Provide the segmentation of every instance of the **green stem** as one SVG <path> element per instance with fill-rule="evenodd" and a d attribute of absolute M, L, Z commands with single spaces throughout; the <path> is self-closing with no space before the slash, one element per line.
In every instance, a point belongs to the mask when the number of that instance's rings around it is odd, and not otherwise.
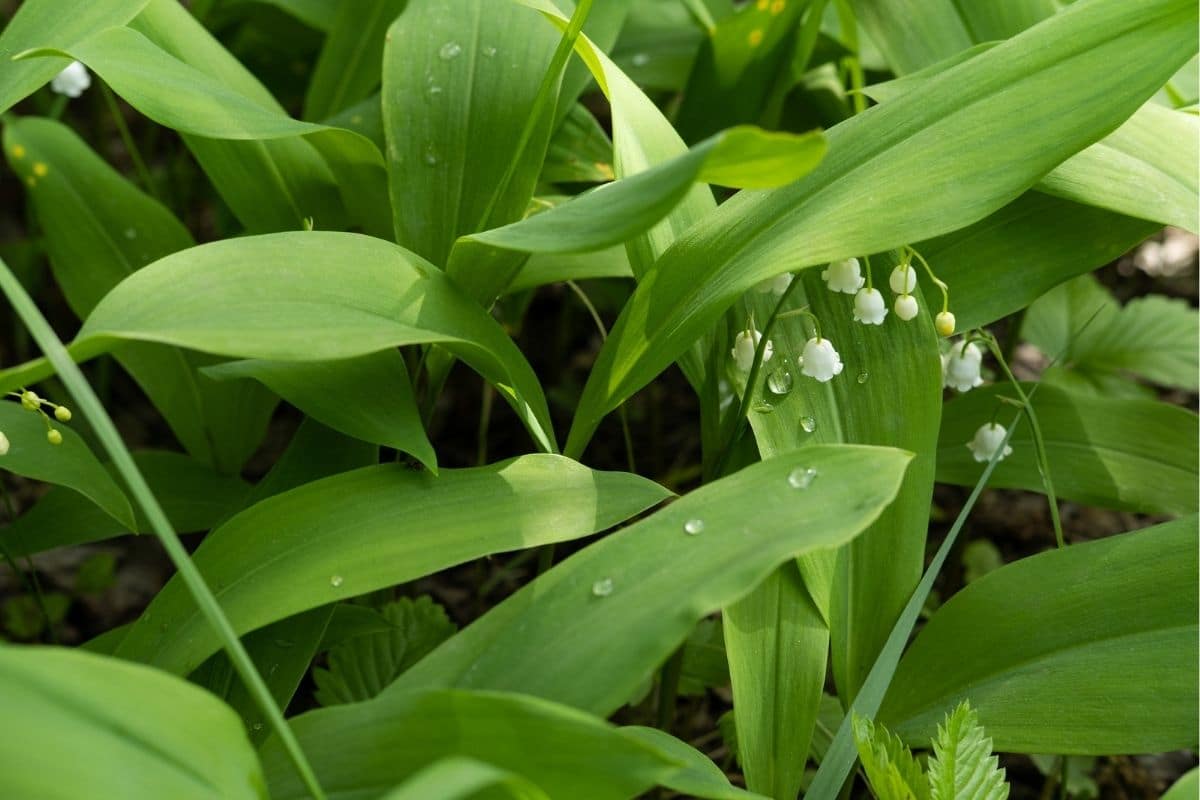
<path fill-rule="evenodd" d="M 670 733 L 675 711 L 675 701 L 682 672 L 683 659 L 686 645 L 680 645 L 663 665 L 660 675 L 659 690 L 657 701 L 657 728 Z"/>
<path fill-rule="evenodd" d="M 198 569 L 191 560 L 159 503 L 151 491 L 109 416 L 89 384 L 33 301 L 4 262 L 0 259 L 0 289 L 5 295 L 69 390 L 78 409 L 91 424 L 97 436 L 120 473 L 206 620 L 222 641 L 239 675 L 278 735 L 307 789 L 316 800 L 325 800 L 325 795 L 295 736 L 250 657 Z"/>
<path fill-rule="evenodd" d="M 162 199 L 159 193 L 137 145 L 131 134 L 114 94 L 106 83 L 101 82 L 100 87 L 111 115 L 124 145 L 133 163 L 140 180 L 146 190 L 157 200 L 161 203 Z"/>

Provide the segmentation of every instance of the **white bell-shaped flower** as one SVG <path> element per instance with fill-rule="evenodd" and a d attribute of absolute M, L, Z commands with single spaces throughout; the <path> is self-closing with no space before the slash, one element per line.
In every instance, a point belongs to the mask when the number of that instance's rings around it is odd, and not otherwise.
<path fill-rule="evenodd" d="M 988 462 L 994 457 L 1004 443 L 1006 428 L 994 422 L 980 426 L 973 438 L 966 446 L 972 453 L 976 462 Z M 1012 447 L 1004 444 L 1004 448 L 997 459 L 1001 460 L 1012 453 Z"/>
<path fill-rule="evenodd" d="M 753 365 L 755 354 L 761 335 L 758 331 L 748 329 L 740 332 L 735 338 L 731 354 L 738 369 L 743 372 L 749 372 Z M 767 362 L 773 357 L 773 344 L 768 340 L 763 351 L 762 364 Z"/>
<path fill-rule="evenodd" d="M 893 308 L 897 316 L 904 321 L 910 321 L 918 315 L 919 309 L 917 300 L 912 294 L 900 294 L 895 299 Z"/>
<path fill-rule="evenodd" d="M 77 98 L 92 85 L 90 74 L 85 66 L 80 61 L 73 61 L 51 80 L 51 88 L 54 92 L 72 98 Z"/>
<path fill-rule="evenodd" d="M 886 304 L 882 293 L 874 288 L 863 288 L 855 295 L 853 319 L 864 324 L 882 325 L 887 314 Z"/>
<path fill-rule="evenodd" d="M 787 290 L 793 279 L 793 273 L 786 272 L 774 277 L 762 281 L 755 285 L 755 290 L 760 293 L 770 293 L 780 297 Z"/>
<path fill-rule="evenodd" d="M 0 456 L 3 456 L 7 454 L 10 448 L 10 442 L 4 433 L 0 430 Z"/>
<path fill-rule="evenodd" d="M 801 361 L 801 370 L 802 374 L 822 382 L 827 382 L 843 371 L 843 365 L 840 356 L 828 339 L 812 338 L 807 341 L 803 350 Z"/>
<path fill-rule="evenodd" d="M 895 294 L 904 295 L 910 294 L 915 289 L 917 282 L 916 270 L 910 265 L 906 266 L 897 266 L 890 275 L 889 280 L 890 287 Z"/>
<path fill-rule="evenodd" d="M 831 291 L 854 294 L 864 285 L 865 280 L 861 273 L 860 263 L 855 257 L 833 262 L 822 272 L 821 276 Z"/>
<path fill-rule="evenodd" d="M 947 353 L 942 356 L 944 380 L 944 385 L 954 389 L 959 392 L 966 392 L 973 388 L 980 386 L 984 382 L 981 376 L 982 352 L 973 342 L 963 345 L 955 343 Z"/>

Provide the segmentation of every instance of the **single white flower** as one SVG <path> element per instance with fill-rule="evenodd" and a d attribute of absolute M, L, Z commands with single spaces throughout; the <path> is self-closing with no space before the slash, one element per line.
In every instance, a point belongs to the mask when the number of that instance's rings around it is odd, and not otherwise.
<path fill-rule="evenodd" d="M 829 340 L 818 338 L 811 338 L 807 342 L 803 350 L 801 361 L 801 374 L 814 378 L 820 382 L 827 382 L 843 371 L 843 364 L 839 355 Z"/>
<path fill-rule="evenodd" d="M 974 343 L 963 345 L 956 342 L 942 358 L 944 379 L 944 385 L 954 389 L 959 392 L 966 392 L 973 388 L 980 386 L 983 382 L 981 375 L 982 353 Z"/>
<path fill-rule="evenodd" d="M 90 74 L 85 66 L 78 61 L 73 61 L 53 78 L 50 85 L 53 92 L 72 98 L 78 98 L 91 84 Z"/>
<path fill-rule="evenodd" d="M 861 274 L 859 261 L 855 258 L 850 258 L 830 263 L 827 269 L 822 272 L 821 276 L 831 291 L 854 294 L 864 285 L 865 280 Z"/>
<path fill-rule="evenodd" d="M 10 442 L 4 433 L 0 430 L 0 456 L 3 456 L 7 454 L 10 448 Z"/>
<path fill-rule="evenodd" d="M 882 325 L 887 314 L 886 304 L 882 294 L 875 288 L 863 288 L 855 295 L 853 316 L 854 320 L 865 324 Z"/>
<path fill-rule="evenodd" d="M 901 294 L 896 297 L 894 304 L 894 311 L 899 318 L 904 321 L 910 321 L 918 315 L 919 308 L 916 298 L 910 294 Z"/>
<path fill-rule="evenodd" d="M 902 266 L 897 266 L 892 272 L 889 278 L 889 283 L 893 292 L 900 295 L 904 295 L 911 294 L 917 283 L 916 271 L 911 264 L 906 267 Z"/>
<path fill-rule="evenodd" d="M 781 296 L 789 287 L 793 279 L 793 273 L 786 272 L 774 277 L 762 281 L 755 285 L 755 290 L 760 293 L 771 293 L 777 296 Z"/>
<path fill-rule="evenodd" d="M 972 441 L 966 445 L 977 462 L 988 462 L 995 456 L 1004 442 L 1006 431 L 1004 427 L 996 423 L 990 423 L 982 426 L 976 432 Z M 1012 446 L 1005 445 L 1003 451 L 999 456 L 999 461 L 1012 454 Z"/>
<path fill-rule="evenodd" d="M 935 330 L 942 336 L 948 338 L 954 334 L 956 326 L 956 319 L 953 313 L 946 311 L 942 311 L 935 318 Z"/>
<path fill-rule="evenodd" d="M 753 365 L 755 354 L 761 335 L 758 331 L 750 330 L 742 330 L 735 338 L 731 354 L 739 370 L 743 372 L 749 372 Z M 773 357 L 773 345 L 768 339 L 763 351 L 762 364 L 767 362 Z"/>

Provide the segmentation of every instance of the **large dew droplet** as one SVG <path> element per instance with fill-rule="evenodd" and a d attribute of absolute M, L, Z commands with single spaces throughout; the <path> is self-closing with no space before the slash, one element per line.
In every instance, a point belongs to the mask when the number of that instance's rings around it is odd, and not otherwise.
<path fill-rule="evenodd" d="M 592 594 L 597 597 L 606 597 L 612 594 L 614 587 L 613 579 L 608 577 L 595 581 L 592 586 Z"/>
<path fill-rule="evenodd" d="M 686 534 L 694 536 L 702 533 L 705 527 L 705 523 L 701 519 L 695 518 L 686 521 L 683 526 L 683 529 Z"/>
<path fill-rule="evenodd" d="M 817 470 L 813 468 L 797 467 L 790 472 L 787 478 L 789 486 L 795 489 L 807 489 L 812 483 L 818 475 Z"/>
<path fill-rule="evenodd" d="M 816 421 L 814 417 L 807 415 L 800 417 L 800 425 L 803 430 L 808 433 L 812 433 L 816 427 Z"/>
<path fill-rule="evenodd" d="M 449 41 L 442 45 L 438 53 L 440 58 L 445 61 L 449 61 L 458 57 L 462 53 L 462 48 L 460 44 L 454 41 Z"/>
<path fill-rule="evenodd" d="M 792 390 L 794 383 L 792 373 L 785 367 L 778 367 L 768 375 L 766 383 L 768 390 L 777 395 L 786 395 Z"/>

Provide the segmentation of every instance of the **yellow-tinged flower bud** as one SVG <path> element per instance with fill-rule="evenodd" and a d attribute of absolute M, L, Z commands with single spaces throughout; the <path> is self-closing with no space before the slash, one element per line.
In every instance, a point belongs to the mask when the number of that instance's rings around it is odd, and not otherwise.
<path fill-rule="evenodd" d="M 52 428 L 47 431 L 47 439 L 50 444 L 55 445 L 59 445 L 62 443 L 63 439 L 61 432 Z"/>
<path fill-rule="evenodd" d="M 72 418 L 72 412 L 67 407 L 59 405 L 55 410 L 54 415 L 57 420 L 64 423 L 69 422 Z"/>
<path fill-rule="evenodd" d="M 938 314 L 935 319 L 935 327 L 938 333 L 944 337 L 949 337 L 954 334 L 956 326 L 956 320 L 954 314 L 948 311 L 943 311 Z"/>
<path fill-rule="evenodd" d="M 35 411 L 40 408 L 41 400 L 35 392 L 27 390 L 21 394 L 21 403 L 24 408 L 31 411 Z"/>

